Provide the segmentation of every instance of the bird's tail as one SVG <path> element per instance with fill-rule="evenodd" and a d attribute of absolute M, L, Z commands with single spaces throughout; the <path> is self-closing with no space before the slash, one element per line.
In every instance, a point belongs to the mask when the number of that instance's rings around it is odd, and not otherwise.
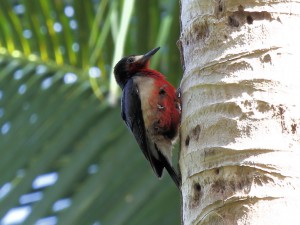
<path fill-rule="evenodd" d="M 179 189 L 181 189 L 181 178 L 180 174 L 175 171 L 175 170 L 165 157 L 164 155 L 159 152 L 160 154 L 160 158 L 164 165 L 164 166 L 168 172 L 174 182 L 178 188 Z"/>

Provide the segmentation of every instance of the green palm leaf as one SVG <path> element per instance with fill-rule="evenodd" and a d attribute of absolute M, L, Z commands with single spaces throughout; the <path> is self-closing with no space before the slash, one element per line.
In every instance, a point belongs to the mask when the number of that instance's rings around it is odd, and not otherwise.
<path fill-rule="evenodd" d="M 138 149 L 137 145 L 121 121 L 119 108 L 110 106 L 107 100 L 108 96 L 117 99 L 118 93 L 110 72 L 113 64 L 125 54 L 141 53 L 159 45 L 163 47 L 160 55 L 152 64 L 167 74 L 171 67 L 176 74 L 180 73 L 179 59 L 165 53 L 173 53 L 178 35 L 178 7 L 176 1 L 124 1 L 90 0 L 86 1 L 4 0 L 0 2 L 0 153 L 0 212 L 1 224 L 7 224 L 14 219 L 11 211 L 17 209 L 25 214 L 19 218 L 22 224 L 57 224 L 180 224 L 179 192 L 167 176 L 162 181 L 158 181 Z M 173 76 L 173 82 L 177 82 L 180 76 Z M 141 27 L 150 27 L 144 30 L 140 33 Z M 141 13 L 141 8 L 147 9 L 145 13 Z M 128 7 L 133 13 L 128 13 Z"/>

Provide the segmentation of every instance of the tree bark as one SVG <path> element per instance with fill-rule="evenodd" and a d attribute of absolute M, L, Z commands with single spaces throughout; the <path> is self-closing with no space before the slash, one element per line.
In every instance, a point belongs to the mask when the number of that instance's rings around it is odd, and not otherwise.
<path fill-rule="evenodd" d="M 300 224 L 298 216 L 300 211 L 300 133 L 300 62 L 300 1 L 266 0 L 262 1 L 246 0 L 242 1 L 226 0 L 181 0 L 181 34 L 180 41 L 184 74 L 181 86 L 183 104 L 182 109 L 180 168 L 182 173 L 183 225 L 198 224 L 253 224 L 258 225 L 275 224 Z"/>

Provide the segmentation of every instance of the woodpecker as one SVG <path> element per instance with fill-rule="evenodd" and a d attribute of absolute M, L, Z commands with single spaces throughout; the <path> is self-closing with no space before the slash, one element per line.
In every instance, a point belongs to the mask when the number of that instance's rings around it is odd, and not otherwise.
<path fill-rule="evenodd" d="M 121 115 L 127 126 L 133 134 L 138 144 L 144 155 L 149 162 L 156 175 L 160 178 L 165 168 L 179 189 L 181 185 L 181 178 L 172 166 L 172 150 L 177 138 L 181 117 L 181 105 L 180 96 L 176 90 L 165 78 L 160 72 L 149 68 L 150 58 L 161 48 L 159 47 L 150 51 L 143 55 L 132 55 L 121 59 L 114 67 L 114 73 L 116 81 L 122 90 L 121 107 Z"/>

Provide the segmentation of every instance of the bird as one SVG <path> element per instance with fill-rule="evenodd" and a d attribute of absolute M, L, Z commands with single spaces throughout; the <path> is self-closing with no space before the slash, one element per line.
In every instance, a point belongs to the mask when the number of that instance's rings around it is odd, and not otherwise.
<path fill-rule="evenodd" d="M 157 47 L 142 55 L 131 55 L 123 58 L 115 65 L 114 70 L 115 79 L 117 83 L 122 90 L 121 105 L 121 116 L 127 126 L 134 136 L 138 144 L 144 155 L 149 162 L 153 170 L 157 177 L 162 178 L 164 167 L 180 190 L 181 184 L 181 175 L 176 171 L 172 165 L 172 151 L 178 137 L 179 130 L 181 119 L 181 101 L 180 92 L 166 80 L 165 76 L 159 72 L 149 68 L 150 59 L 161 47 Z"/>

